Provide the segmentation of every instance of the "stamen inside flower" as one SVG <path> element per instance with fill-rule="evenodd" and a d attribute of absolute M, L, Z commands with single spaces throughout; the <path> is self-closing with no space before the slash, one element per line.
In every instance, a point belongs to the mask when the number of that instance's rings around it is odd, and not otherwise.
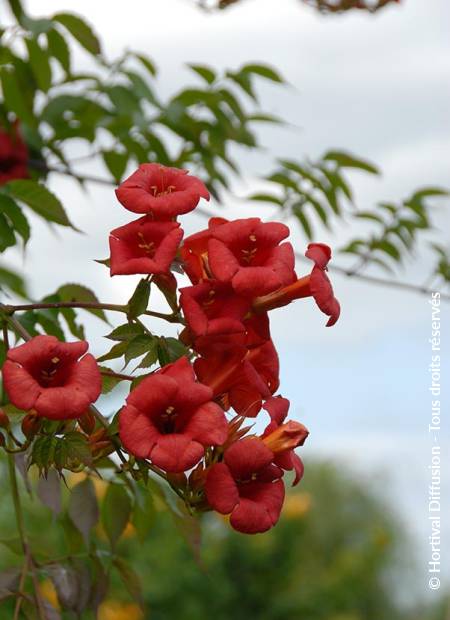
<path fill-rule="evenodd" d="M 138 244 L 138 247 L 151 257 L 153 257 L 155 253 L 155 243 L 153 242 L 148 242 L 145 238 L 142 232 L 138 232 L 137 235 L 141 242 L 141 243 Z"/>
<path fill-rule="evenodd" d="M 158 186 L 154 185 L 150 187 L 150 189 L 154 197 L 158 197 L 170 194 L 177 188 L 173 185 L 169 185 L 165 190 L 159 190 Z"/>
<path fill-rule="evenodd" d="M 202 304 L 203 307 L 209 307 L 215 303 L 215 290 L 211 289 L 208 294 L 208 299 L 204 300 Z"/>

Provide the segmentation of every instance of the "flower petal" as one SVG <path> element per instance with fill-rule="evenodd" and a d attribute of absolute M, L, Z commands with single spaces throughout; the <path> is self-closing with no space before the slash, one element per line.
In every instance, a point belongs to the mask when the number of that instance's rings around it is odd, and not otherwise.
<path fill-rule="evenodd" d="M 184 428 L 182 432 L 200 443 L 205 447 L 209 445 L 221 445 L 226 441 L 228 432 L 227 422 L 222 408 L 214 402 L 207 402 L 198 408 L 194 413 Z"/>
<path fill-rule="evenodd" d="M 226 464 L 222 463 L 217 463 L 210 468 L 207 474 L 205 489 L 206 496 L 209 503 L 213 509 L 222 514 L 227 514 L 231 513 L 239 501 L 239 495 L 237 486 Z"/>
<path fill-rule="evenodd" d="M 143 414 L 132 405 L 127 405 L 120 411 L 119 424 L 119 432 L 120 438 L 127 451 L 139 458 L 149 458 L 152 450 L 156 442 L 160 437 L 160 433 L 154 425 L 149 417 Z"/>
<path fill-rule="evenodd" d="M 186 471 L 196 465 L 204 455 L 204 447 L 199 443 L 182 434 L 173 433 L 159 436 L 150 454 L 150 458 L 155 465 L 161 468 L 165 471 L 174 473 Z"/>

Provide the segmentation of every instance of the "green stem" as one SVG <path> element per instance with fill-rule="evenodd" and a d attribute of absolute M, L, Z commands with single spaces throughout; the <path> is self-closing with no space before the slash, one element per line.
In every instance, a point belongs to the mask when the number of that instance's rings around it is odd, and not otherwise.
<path fill-rule="evenodd" d="M 92 302 L 73 301 L 69 302 L 37 303 L 13 305 L 6 305 L 0 304 L 0 309 L 3 311 L 5 320 L 11 323 L 11 317 L 15 312 L 32 310 L 47 309 L 72 308 L 77 308 L 90 310 L 95 309 L 119 312 L 127 314 L 130 311 L 126 305 Z M 174 314 L 168 314 L 147 310 L 142 314 L 173 323 L 181 323 L 180 319 Z"/>
<path fill-rule="evenodd" d="M 31 339 L 31 336 L 25 328 L 21 324 L 18 320 L 13 317 L 9 311 L 9 306 L 6 306 L 0 303 L 0 311 L 4 322 L 8 323 L 12 329 L 18 335 L 24 340 L 27 341 Z"/>
<path fill-rule="evenodd" d="M 23 513 L 18 486 L 14 457 L 8 453 L 8 467 L 11 490 L 18 532 L 21 542 L 27 566 L 31 569 L 31 573 L 34 587 L 34 596 L 39 618 L 41 620 L 46 620 L 46 617 L 39 591 L 39 583 L 35 571 L 35 566 L 27 538 L 25 528 Z"/>

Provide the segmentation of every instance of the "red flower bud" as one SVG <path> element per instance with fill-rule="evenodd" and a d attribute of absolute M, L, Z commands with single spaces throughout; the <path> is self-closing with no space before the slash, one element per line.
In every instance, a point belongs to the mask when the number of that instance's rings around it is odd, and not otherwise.
<path fill-rule="evenodd" d="M 24 435 L 27 439 L 32 439 L 36 435 L 40 428 L 42 422 L 40 418 L 37 416 L 36 412 L 31 412 L 24 417 L 22 421 L 21 428 Z"/>
<path fill-rule="evenodd" d="M 294 449 L 299 446 L 303 445 L 309 433 L 305 426 L 293 420 L 281 425 L 268 435 L 263 438 L 264 444 L 275 454 L 285 452 Z"/>
<path fill-rule="evenodd" d="M 95 417 L 92 412 L 88 410 L 83 415 L 78 418 L 78 422 L 81 428 L 87 435 L 91 435 L 95 429 L 96 421 Z"/>
<path fill-rule="evenodd" d="M 26 144 L 23 140 L 20 134 L 18 121 L 16 121 L 7 132 L 0 126 L 0 186 L 11 180 L 26 178 L 29 176 L 27 168 L 28 156 L 28 148 Z"/>
<path fill-rule="evenodd" d="M 0 427 L 7 429 L 9 428 L 10 424 L 9 418 L 3 410 L 4 409 L 0 409 Z"/>

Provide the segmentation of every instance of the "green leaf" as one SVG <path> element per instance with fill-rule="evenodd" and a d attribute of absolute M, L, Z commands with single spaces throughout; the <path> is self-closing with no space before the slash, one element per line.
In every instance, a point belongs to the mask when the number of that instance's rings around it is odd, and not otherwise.
<path fill-rule="evenodd" d="M 61 499 L 61 481 L 60 477 L 54 469 L 51 469 L 46 477 L 43 477 L 39 479 L 37 487 L 37 494 L 42 503 L 46 506 L 56 515 L 60 513 L 62 508 Z"/>
<path fill-rule="evenodd" d="M 293 205 L 292 210 L 294 214 L 301 224 L 307 238 L 310 241 L 313 237 L 312 230 L 308 220 L 303 210 L 302 205 L 295 204 L 297 205 Z"/>
<path fill-rule="evenodd" d="M 155 508 L 152 495 L 146 487 L 137 486 L 135 490 L 136 495 L 136 499 L 131 520 L 136 530 L 137 535 L 140 542 L 145 542 L 152 527 L 153 527 L 155 520 Z"/>
<path fill-rule="evenodd" d="M 36 38 L 25 40 L 28 52 L 30 65 L 40 90 L 46 93 L 50 88 L 52 80 L 52 74 L 47 51 L 41 48 Z"/>
<path fill-rule="evenodd" d="M 19 295 L 20 297 L 27 298 L 28 296 L 23 278 L 18 274 L 10 270 L 0 266 L 0 289 L 6 288 Z"/>
<path fill-rule="evenodd" d="M 57 442 L 58 444 L 58 439 L 53 436 L 38 436 L 33 445 L 31 457 L 31 463 L 35 464 L 38 468 L 40 473 L 44 472 L 45 474 L 49 469 L 54 463 L 54 453 Z"/>
<path fill-rule="evenodd" d="M 53 20 L 64 26 L 83 48 L 93 55 L 97 55 L 101 53 L 101 49 L 100 42 L 90 26 L 79 16 L 71 13 L 70 13 L 58 13 L 53 16 Z"/>
<path fill-rule="evenodd" d="M 361 219 L 371 220 L 384 225 L 384 221 L 382 217 L 374 213 L 361 211 L 361 212 L 356 213 L 355 216 L 356 218 Z"/>
<path fill-rule="evenodd" d="M 6 215 L 13 227 L 23 239 L 25 245 L 27 243 L 30 237 L 30 227 L 27 219 L 24 215 L 21 209 L 13 199 L 5 194 L 0 193 L 0 212 Z"/>
<path fill-rule="evenodd" d="M 105 337 L 111 340 L 122 341 L 126 341 L 130 340 L 136 336 L 144 333 L 144 329 L 141 325 L 132 323 L 126 323 L 116 328 L 109 334 Z"/>
<path fill-rule="evenodd" d="M 211 84 L 215 81 L 216 77 L 216 72 L 211 68 L 204 65 L 192 64 L 187 65 L 203 79 L 209 84 Z"/>
<path fill-rule="evenodd" d="M 276 196 L 269 194 L 260 193 L 256 193 L 249 196 L 248 195 L 248 200 L 258 201 L 263 202 L 267 202 L 279 205 L 281 207 L 285 206 L 284 205 L 284 200 L 283 200 Z"/>
<path fill-rule="evenodd" d="M 146 334 L 142 334 L 137 336 L 130 341 L 126 350 L 125 355 L 125 365 L 127 365 L 131 360 L 141 356 L 148 353 L 154 342 L 155 338 L 151 336 Z"/>
<path fill-rule="evenodd" d="M 257 98 L 255 93 L 253 87 L 250 77 L 251 74 L 245 73 L 239 72 L 241 73 L 226 72 L 226 76 L 237 84 L 253 101 L 257 102 Z"/>
<path fill-rule="evenodd" d="M 268 80 L 279 83 L 284 83 L 285 81 L 275 69 L 263 64 L 246 64 L 241 69 L 240 73 L 246 73 L 255 74 Z"/>
<path fill-rule="evenodd" d="M 396 261 L 400 261 L 401 255 L 397 247 L 392 243 L 386 239 L 379 241 L 374 242 L 376 243 L 371 244 L 372 249 L 377 249 L 387 254 Z"/>
<path fill-rule="evenodd" d="M 2 538 L 1 540 L 0 538 L 0 544 L 4 545 L 7 548 L 15 554 L 20 556 L 23 552 L 23 547 L 20 538 L 16 538 L 6 539 Z"/>
<path fill-rule="evenodd" d="M 93 291 L 83 285 L 72 283 L 71 283 L 60 286 L 56 292 L 62 302 L 76 302 L 99 303 L 99 301 Z M 105 322 L 109 323 L 103 310 L 94 308 L 83 308 L 93 314 Z"/>
<path fill-rule="evenodd" d="M 69 46 L 64 38 L 56 29 L 52 28 L 47 34 L 47 41 L 49 54 L 58 61 L 61 66 L 66 73 L 69 74 L 71 69 L 70 54 Z"/>
<path fill-rule="evenodd" d="M 374 174 L 380 174 L 379 170 L 371 163 L 358 158 L 348 153 L 343 152 L 339 151 L 329 151 L 324 155 L 323 160 L 333 161 L 337 163 L 340 167 L 354 168 L 358 168 L 364 170 L 369 173 Z"/>
<path fill-rule="evenodd" d="M 140 606 L 143 606 L 142 588 L 139 576 L 130 565 L 121 558 L 116 557 L 113 561 L 113 564 L 118 571 L 121 578 L 124 584 L 131 596 L 133 600 L 137 601 Z"/>
<path fill-rule="evenodd" d="M 449 191 L 445 189 L 436 187 L 425 187 L 415 192 L 411 197 L 411 201 L 418 200 L 422 200 L 423 198 L 437 196 L 449 196 Z"/>
<path fill-rule="evenodd" d="M 136 318 L 142 314 L 147 310 L 149 300 L 150 292 L 150 282 L 145 279 L 141 279 L 136 288 L 133 294 L 128 302 L 128 314 L 129 318 Z"/>
<path fill-rule="evenodd" d="M 65 446 L 64 450 L 67 456 L 65 466 L 68 469 L 77 469 L 81 463 L 87 466 L 91 466 L 93 461 L 88 441 L 85 435 L 77 431 L 73 431 L 65 434 L 61 441 Z"/>
<path fill-rule="evenodd" d="M 181 357 L 188 355 L 189 351 L 182 342 L 175 338 L 170 337 L 166 338 L 160 336 L 158 346 L 158 358 L 161 365 L 162 366 L 175 361 Z"/>
<path fill-rule="evenodd" d="M 131 512 L 131 500 L 123 485 L 110 483 L 105 496 L 102 507 L 102 524 L 112 547 L 114 547 L 124 530 L 129 520 Z"/>
<path fill-rule="evenodd" d="M 135 54 L 135 56 L 141 63 L 153 78 L 154 77 L 156 76 L 157 72 L 156 68 L 152 61 L 146 56 L 142 54 Z"/>
<path fill-rule="evenodd" d="M 158 338 L 153 338 L 149 346 L 149 350 L 140 363 L 136 368 L 147 368 L 151 366 L 157 362 L 158 358 Z"/>
<path fill-rule="evenodd" d="M 103 355 L 97 358 L 97 362 L 103 362 L 109 360 L 116 359 L 123 356 L 128 346 L 128 341 L 123 341 L 125 342 L 120 342 L 113 346 L 110 351 Z"/>
<path fill-rule="evenodd" d="M 32 33 L 35 35 L 46 33 L 53 28 L 53 23 L 50 19 L 42 18 L 35 19 L 27 16 L 23 16 L 21 20 L 21 24 Z"/>
<path fill-rule="evenodd" d="M 15 113 L 18 118 L 31 127 L 37 127 L 37 122 L 34 115 L 33 106 L 33 99 L 27 96 L 27 91 L 23 89 L 21 82 L 19 80 L 19 75 L 17 71 L 17 67 L 13 68 L 5 66 L 0 69 L 0 75 L 2 86 L 4 101 L 7 108 Z"/>
<path fill-rule="evenodd" d="M 103 151 L 102 155 L 106 166 L 113 177 L 115 181 L 120 182 L 126 168 L 128 161 L 128 153 L 125 152 L 123 153 L 112 150 L 108 151 Z"/>
<path fill-rule="evenodd" d="M 102 394 L 106 394 L 112 391 L 123 379 L 116 376 L 105 374 L 102 373 L 101 377 L 102 381 Z M 99 369 L 102 372 L 109 372 L 113 373 L 113 370 L 105 366 L 100 366 Z"/>
<path fill-rule="evenodd" d="M 71 492 L 68 511 L 72 522 L 83 536 L 86 545 L 88 545 L 90 533 L 92 529 L 98 521 L 99 517 L 98 503 L 96 498 L 94 486 L 90 478 L 87 478 L 76 485 Z"/>
<path fill-rule="evenodd" d="M 33 211 L 48 221 L 56 223 L 63 226 L 70 226 L 74 228 L 69 220 L 63 207 L 58 198 L 44 186 L 34 181 L 28 180 L 15 180 L 9 182 L 6 187 L 10 195 L 29 206 Z"/>
<path fill-rule="evenodd" d="M 5 217 L 1 212 L 0 215 L 0 252 L 2 252 L 8 248 L 15 245 L 16 241 L 14 231 Z"/>

